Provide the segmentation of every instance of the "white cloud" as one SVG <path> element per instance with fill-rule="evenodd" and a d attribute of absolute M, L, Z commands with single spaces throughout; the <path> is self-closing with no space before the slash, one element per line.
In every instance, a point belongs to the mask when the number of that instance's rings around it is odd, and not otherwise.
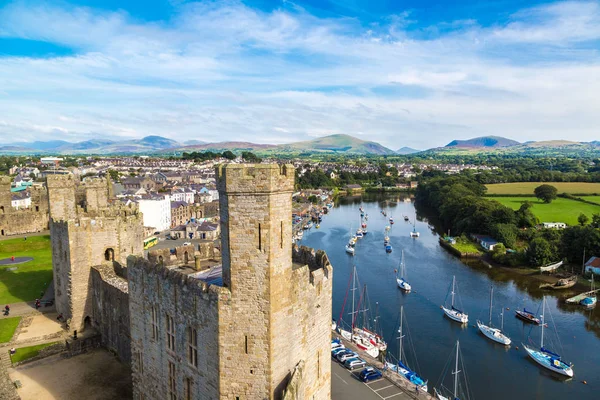
<path fill-rule="evenodd" d="M 418 39 L 404 29 L 415 24 L 408 12 L 387 20 L 386 25 L 362 27 L 359 21 L 351 18 L 321 19 L 291 4 L 267 14 L 233 1 L 183 4 L 169 23 L 147 23 L 136 21 L 123 12 L 108 12 L 91 9 L 15 3 L 0 9 L 0 37 L 17 37 L 51 42 L 75 48 L 75 55 L 50 58 L 0 57 L 0 137 L 5 143 L 16 137 L 25 139 L 62 138 L 69 140 L 85 140 L 100 135 L 115 138 L 157 134 L 177 139 L 232 140 L 279 143 L 335 133 L 348 133 L 396 148 L 405 145 L 422 148 L 442 145 L 451 140 L 489 134 L 502 135 L 521 140 L 563 139 L 596 140 L 599 121 L 596 98 L 600 88 L 600 63 L 596 47 L 588 43 L 599 38 L 600 16 L 597 2 L 557 3 L 520 11 L 504 26 L 482 27 L 472 20 L 443 23 L 444 33 L 431 40 Z M 433 26 L 422 30 L 435 31 Z"/>

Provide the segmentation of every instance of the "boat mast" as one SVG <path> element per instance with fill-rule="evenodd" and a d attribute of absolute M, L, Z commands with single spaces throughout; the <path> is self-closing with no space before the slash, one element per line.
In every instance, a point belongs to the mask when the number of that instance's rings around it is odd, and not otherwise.
<path fill-rule="evenodd" d="M 401 306 L 400 322 L 399 331 L 398 329 L 399 334 L 398 338 L 399 342 L 398 359 L 399 364 L 402 359 L 402 343 L 403 333 L 402 335 L 403 327 L 403 306 Z"/>
<path fill-rule="evenodd" d="M 455 276 L 453 276 L 452 290 L 451 295 L 451 305 L 453 309 L 454 307 L 454 299 L 455 291 L 454 293 L 455 287 Z"/>
<path fill-rule="evenodd" d="M 504 309 L 504 305 L 501 310 L 501 332 L 503 329 L 503 319 Z"/>
<path fill-rule="evenodd" d="M 460 372 L 458 369 L 459 346 L 459 342 L 457 339 L 456 352 L 456 356 L 454 378 L 454 398 L 457 399 L 458 381 L 458 373 Z"/>
<path fill-rule="evenodd" d="M 353 341 L 353 337 L 355 318 L 355 293 L 354 293 L 356 289 L 356 268 L 357 267 L 353 266 L 353 275 L 352 296 L 352 311 L 351 316 L 352 320 L 351 327 L 351 341 Z"/>
<path fill-rule="evenodd" d="M 545 305 L 545 295 L 543 298 L 543 311 L 541 317 L 541 326 L 542 324 L 541 333 L 541 348 L 543 348 L 544 332 L 544 327 L 545 323 L 544 323 Z"/>
<path fill-rule="evenodd" d="M 378 302 L 376 302 L 375 316 L 374 321 L 374 333 L 378 334 L 378 317 L 379 319 L 378 312 Z"/>
<path fill-rule="evenodd" d="M 490 288 L 490 301 L 489 318 L 489 324 L 488 324 L 491 328 L 492 324 L 492 310 L 493 292 L 493 285 L 491 285 Z"/>

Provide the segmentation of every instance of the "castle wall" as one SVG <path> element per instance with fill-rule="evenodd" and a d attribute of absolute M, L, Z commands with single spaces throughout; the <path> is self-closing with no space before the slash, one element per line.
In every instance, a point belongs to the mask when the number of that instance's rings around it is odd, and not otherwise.
<path fill-rule="evenodd" d="M 48 212 L 48 200 L 46 188 L 34 187 L 29 189 L 31 197 L 31 207 L 24 209 L 14 209 L 11 204 L 12 195 L 10 190 L 12 179 L 7 176 L 0 176 L 0 236 L 5 236 L 32 233 L 47 230 L 49 221 Z"/>
<path fill-rule="evenodd" d="M 57 312 L 68 318 L 72 315 L 71 302 L 71 281 L 70 276 L 71 272 L 70 253 L 71 249 L 69 239 L 68 223 L 65 221 L 55 222 L 50 224 L 51 243 L 53 271 L 53 281 L 55 293 L 55 304 Z"/>
<path fill-rule="evenodd" d="M 111 262 L 103 265 L 93 267 L 91 271 L 91 293 L 92 303 L 91 326 L 101 334 L 102 344 L 110 350 L 116 353 L 122 362 L 129 364 L 131 360 L 131 348 L 129 302 L 128 285 L 127 280 L 118 275 Z"/>
<path fill-rule="evenodd" d="M 222 301 L 226 301 L 227 290 L 214 286 L 209 287 L 203 282 L 188 276 L 174 269 L 158 266 L 142 258 L 130 257 L 128 261 L 132 350 L 132 373 L 134 389 L 134 398 L 155 399 L 168 398 L 169 388 L 169 362 L 175 367 L 174 388 L 177 398 L 187 398 L 187 379 L 191 384 L 191 399 L 221 399 L 219 393 L 219 365 L 218 304 Z M 189 328 L 195 329 L 197 337 L 197 366 L 193 366 L 188 357 L 189 343 Z M 175 334 L 175 350 L 170 350 L 167 343 L 167 316 L 174 318 Z M 156 316 L 157 337 L 153 336 L 153 308 Z"/>

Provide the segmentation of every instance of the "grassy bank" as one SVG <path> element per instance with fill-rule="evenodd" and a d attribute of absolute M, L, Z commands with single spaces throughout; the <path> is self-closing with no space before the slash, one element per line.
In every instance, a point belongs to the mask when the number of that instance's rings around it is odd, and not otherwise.
<path fill-rule="evenodd" d="M 519 197 L 487 197 L 488 199 L 497 201 L 506 206 L 516 210 L 520 207 L 523 202 L 529 201 L 533 204 L 532 211 L 542 222 L 563 222 L 569 225 L 578 225 L 577 219 L 581 212 L 585 214 L 591 219 L 593 213 L 600 213 L 600 206 L 563 198 L 558 198 L 554 200 L 549 204 L 544 203 L 533 197 L 529 198 Z"/>
<path fill-rule="evenodd" d="M 600 183 L 574 182 L 516 182 L 510 183 L 491 184 L 485 185 L 487 189 L 487 194 L 493 195 L 498 194 L 505 195 L 510 194 L 519 195 L 528 194 L 533 195 L 535 188 L 543 184 L 548 184 L 557 188 L 558 193 L 581 194 L 600 194 Z"/>
<path fill-rule="evenodd" d="M 50 237 L 47 235 L 30 237 L 26 240 L 19 238 L 0 241 L 0 259 L 9 258 L 12 256 L 19 257 L 33 257 L 34 259 L 26 263 L 14 265 L 4 265 L 0 266 L 0 304 L 7 304 L 18 302 L 34 300 L 39 297 L 41 292 L 46 289 L 52 279 L 52 258 L 50 242 Z M 17 270 L 8 270 L 15 267 Z"/>
<path fill-rule="evenodd" d="M 58 342 L 51 342 L 53 343 L 48 343 L 21 348 L 17 349 L 15 354 L 11 355 L 11 359 L 12 363 L 16 363 L 37 356 L 41 350 L 45 348 L 53 345 Z"/>
<path fill-rule="evenodd" d="M 9 342 L 12 338 L 17 327 L 22 317 L 12 317 L 10 318 L 6 318 L 0 319 L 0 343 L 5 343 Z"/>

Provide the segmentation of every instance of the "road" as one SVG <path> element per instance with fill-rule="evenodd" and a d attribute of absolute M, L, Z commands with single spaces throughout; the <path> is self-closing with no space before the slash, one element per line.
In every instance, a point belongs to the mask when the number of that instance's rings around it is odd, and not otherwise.
<path fill-rule="evenodd" d="M 365 384 L 358 379 L 359 370 L 350 372 L 332 359 L 332 390 L 331 394 L 333 400 L 405 400 L 415 398 L 414 396 L 409 396 L 385 378 Z"/>

